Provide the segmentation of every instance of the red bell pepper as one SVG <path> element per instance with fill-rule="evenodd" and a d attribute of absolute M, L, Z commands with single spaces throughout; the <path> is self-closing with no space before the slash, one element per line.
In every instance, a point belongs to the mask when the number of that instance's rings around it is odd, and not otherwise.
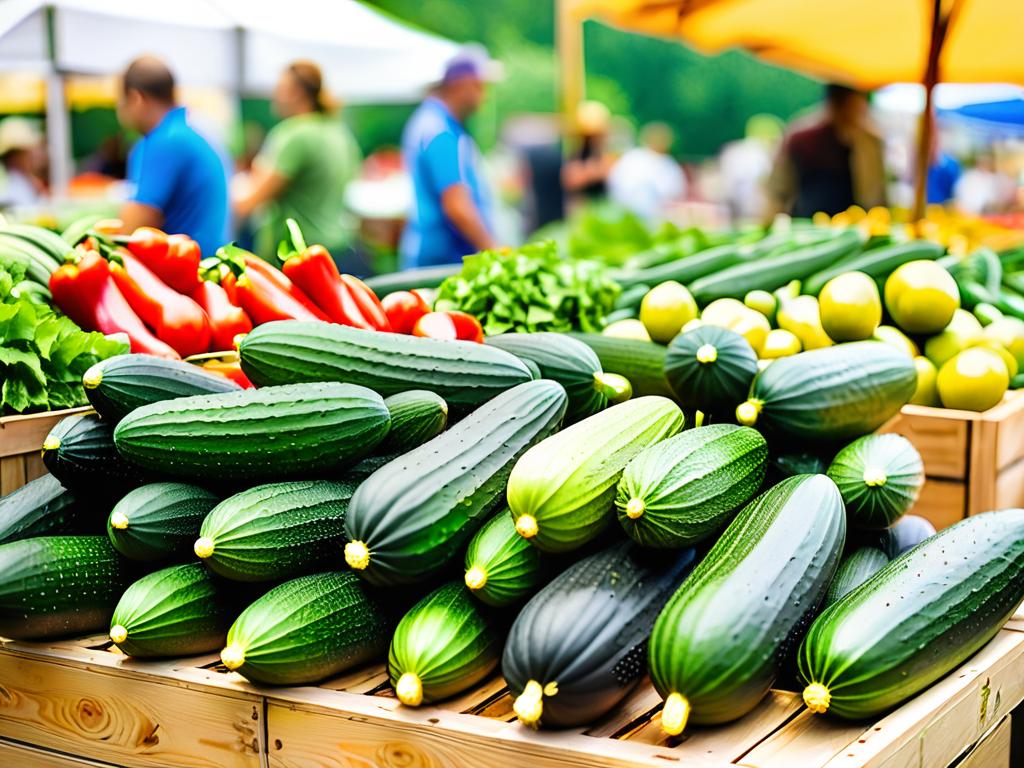
<path fill-rule="evenodd" d="M 411 291 L 396 291 L 385 296 L 381 303 L 393 331 L 402 334 L 411 334 L 418 320 L 423 316 L 430 312 L 430 307 L 419 294 Z"/>
<path fill-rule="evenodd" d="M 166 261 L 148 265 L 165 283 L 180 293 L 189 294 L 198 287 L 200 280 L 198 275 L 201 253 L 198 243 L 186 235 L 180 234 L 172 234 L 168 236 L 168 249 Z"/>
<path fill-rule="evenodd" d="M 110 266 L 111 275 L 129 304 L 143 320 L 155 331 L 156 335 L 183 356 L 187 356 L 209 351 L 211 339 L 210 324 L 203 309 L 192 299 L 173 290 L 143 264 L 141 260 L 130 253 L 118 252 Z"/>
<path fill-rule="evenodd" d="M 341 274 L 341 280 L 348 288 L 362 315 L 374 329 L 382 331 L 391 331 L 390 323 L 378 297 L 370 287 L 357 277 L 347 274 Z"/>
<path fill-rule="evenodd" d="M 283 266 L 283 272 L 290 280 L 315 301 L 331 321 L 368 330 L 390 330 L 387 317 L 372 291 L 354 277 L 340 274 L 332 257 L 322 245 L 313 245 L 287 258 Z"/>
<path fill-rule="evenodd" d="M 240 363 L 237 359 L 233 361 L 227 361 L 216 359 L 212 359 L 202 363 L 201 367 L 209 372 L 218 374 L 234 382 L 244 388 L 253 388 L 254 386 L 241 369 Z"/>
<path fill-rule="evenodd" d="M 138 228 L 123 242 L 130 252 L 144 261 L 148 264 L 152 264 L 164 261 L 167 257 L 169 247 L 167 234 L 160 230 L 153 227 L 144 226 Z"/>
<path fill-rule="evenodd" d="M 255 273 L 264 278 L 263 284 L 268 283 L 274 286 L 280 291 L 289 295 L 317 319 L 329 321 L 330 319 L 310 298 L 283 273 L 272 265 L 254 254 L 243 251 L 244 266 L 247 273 Z"/>
<path fill-rule="evenodd" d="M 413 330 L 413 335 L 417 336 L 437 339 L 469 341 L 479 343 L 483 343 L 483 332 L 480 324 L 475 317 L 467 313 L 459 311 L 436 311 L 425 314 L 417 321 Z"/>
<path fill-rule="evenodd" d="M 179 359 L 178 353 L 151 333 L 125 299 L 112 279 L 108 262 L 97 253 L 76 248 L 77 263 L 62 264 L 50 277 L 49 286 L 55 302 L 64 313 L 83 329 L 101 332 L 105 334 L 124 333 L 129 337 L 131 352 L 154 354 L 164 358 Z"/>
<path fill-rule="evenodd" d="M 247 333 L 253 329 L 252 322 L 243 309 L 232 304 L 224 287 L 216 283 L 204 280 L 189 296 L 205 311 L 211 327 L 213 348 L 218 351 L 234 349 L 234 336 Z"/>
<path fill-rule="evenodd" d="M 293 319 L 302 320 L 325 320 L 321 316 L 312 312 L 300 301 L 269 278 L 261 271 L 247 268 L 244 274 L 236 280 L 235 287 L 239 303 L 255 325 L 273 321 Z"/>

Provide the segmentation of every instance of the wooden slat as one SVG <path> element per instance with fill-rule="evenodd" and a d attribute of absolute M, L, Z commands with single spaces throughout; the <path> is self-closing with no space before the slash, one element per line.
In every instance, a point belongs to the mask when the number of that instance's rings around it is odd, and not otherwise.
<path fill-rule="evenodd" d="M 88 407 L 20 416 L 0 417 L 0 457 L 36 452 L 40 451 L 43 440 L 56 423 L 66 416 L 91 411 Z"/>
<path fill-rule="evenodd" d="M 0 458 L 0 496 L 6 495 L 21 487 L 26 483 L 25 470 L 25 464 L 22 456 L 17 455 Z"/>
<path fill-rule="evenodd" d="M 0 739 L 0 765 L 12 768 L 110 768 L 111 764 L 91 761 L 75 756 L 34 747 Z"/>
<path fill-rule="evenodd" d="M 996 479 L 993 508 L 1000 509 L 1024 506 L 1024 459 L 1002 469 Z M 1021 444 L 1024 445 L 1024 437 Z"/>
<path fill-rule="evenodd" d="M 997 478 L 996 450 L 1001 422 L 985 420 L 979 420 L 971 424 L 967 510 L 968 516 L 995 509 L 996 482 Z"/>
<path fill-rule="evenodd" d="M 633 725 L 633 731 L 641 725 L 649 721 L 649 717 L 644 718 L 645 715 L 659 709 L 662 703 L 662 698 L 653 687 L 649 680 L 645 679 L 631 691 L 629 695 L 605 718 L 587 729 L 586 733 L 591 736 L 602 737 L 608 737 L 619 733 Z M 640 717 L 644 719 L 644 723 L 635 723 Z"/>
<path fill-rule="evenodd" d="M 388 681 L 385 665 L 379 663 L 364 666 L 322 683 L 319 687 L 335 690 L 342 690 L 354 693 L 367 693 Z"/>
<path fill-rule="evenodd" d="M 997 469 L 1002 469 L 1024 458 L 1024 391 L 1019 390 L 1009 393 L 1001 404 L 980 415 L 980 421 L 998 424 L 998 430 L 995 448 L 995 465 Z"/>
<path fill-rule="evenodd" d="M 26 483 L 45 475 L 48 471 L 44 463 L 40 452 L 34 451 L 23 455 L 26 469 Z"/>
<path fill-rule="evenodd" d="M 967 475 L 967 461 L 969 446 L 969 425 L 978 415 L 966 412 L 918 406 L 905 406 L 899 415 L 885 424 L 879 431 L 901 434 L 908 438 L 921 454 L 924 462 L 926 475 L 930 477 L 959 480 L 964 480 Z"/>
<path fill-rule="evenodd" d="M 957 768 L 1010 768 L 1011 750 L 1011 716 L 1007 715 L 1004 719 L 974 746 L 957 766 Z"/>
<path fill-rule="evenodd" d="M 967 513 L 967 490 L 963 482 L 946 480 L 928 477 L 917 501 L 909 512 L 923 517 L 933 524 L 938 531 L 964 518 Z"/>

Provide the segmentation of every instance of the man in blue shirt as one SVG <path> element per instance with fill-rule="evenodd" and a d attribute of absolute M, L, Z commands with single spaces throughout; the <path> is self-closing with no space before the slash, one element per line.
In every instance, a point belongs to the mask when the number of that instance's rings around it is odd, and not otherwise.
<path fill-rule="evenodd" d="M 466 47 L 448 63 L 442 81 L 409 119 L 402 137 L 403 159 L 412 177 L 415 200 L 401 242 L 401 264 L 403 268 L 423 267 L 459 262 L 464 255 L 495 247 L 490 195 L 482 172 L 480 151 L 463 124 L 479 107 L 484 97 L 488 70 L 493 64 L 480 47 Z"/>
<path fill-rule="evenodd" d="M 162 61 L 148 56 L 134 60 L 124 74 L 122 91 L 118 106 L 118 117 L 124 126 L 143 134 L 129 155 L 127 171 L 131 192 L 120 213 L 126 232 L 141 226 L 154 226 L 171 233 L 185 233 L 198 243 L 204 255 L 211 255 L 228 240 L 228 204 L 226 169 L 218 153 L 188 123 L 185 108 L 176 104 L 174 76 Z"/>

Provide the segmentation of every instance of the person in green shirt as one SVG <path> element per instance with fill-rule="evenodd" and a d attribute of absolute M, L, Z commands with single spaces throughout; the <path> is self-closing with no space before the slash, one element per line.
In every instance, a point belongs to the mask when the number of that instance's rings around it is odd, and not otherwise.
<path fill-rule="evenodd" d="M 362 159 L 357 143 L 349 130 L 335 114 L 325 93 L 320 68 L 312 62 L 298 61 L 288 66 L 282 74 L 273 94 L 273 108 L 283 120 L 271 129 L 261 150 L 255 159 L 249 179 L 238 181 L 233 201 L 235 212 L 240 218 L 256 214 L 256 251 L 265 258 L 274 255 L 278 243 L 285 235 L 285 220 L 293 217 L 300 226 L 308 244 L 319 243 L 328 248 L 343 271 L 365 272 L 351 247 L 355 226 L 344 205 L 345 186 L 358 174 Z"/>

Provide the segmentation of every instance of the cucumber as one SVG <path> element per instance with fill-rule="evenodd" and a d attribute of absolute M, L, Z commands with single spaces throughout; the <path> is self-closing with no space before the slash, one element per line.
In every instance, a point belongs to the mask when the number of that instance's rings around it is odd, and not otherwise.
<path fill-rule="evenodd" d="M 586 419 L 544 440 L 524 454 L 516 463 L 508 480 L 507 499 L 519 533 L 544 551 L 561 552 L 576 549 L 600 534 L 613 518 L 616 485 L 626 465 L 645 447 L 671 436 L 683 427 L 683 414 L 675 404 L 666 398 L 650 396 L 619 404 Z"/>
<path fill-rule="evenodd" d="M 608 336 L 596 333 L 570 333 L 565 335 L 583 342 L 595 352 L 604 371 L 624 376 L 631 383 L 634 396 L 659 395 L 673 397 L 673 393 L 664 374 L 664 365 L 666 354 L 666 348 L 652 342 Z"/>
<path fill-rule="evenodd" d="M 256 386 L 321 381 L 338 381 L 361 385 L 387 396 L 411 389 L 431 390 L 444 398 L 453 412 L 465 413 L 516 385 L 533 379 L 529 369 L 513 355 L 490 346 L 471 342 L 439 340 L 372 331 L 319 322 L 280 321 L 261 325 L 245 337 L 240 346 L 242 369 Z"/>
<path fill-rule="evenodd" d="M 725 424 L 718 424 L 688 430 L 644 449 L 627 465 L 618 486 L 615 500 L 619 522 L 630 537 L 642 545 L 658 548 L 683 548 L 703 541 L 721 530 L 729 521 L 733 513 L 756 494 L 765 477 L 768 448 L 763 436 L 751 428 Z"/>
<path fill-rule="evenodd" d="M 385 607 L 352 572 L 329 572 L 304 576 L 284 583 L 274 588 L 247 607 L 230 627 L 221 658 L 227 668 L 238 672 L 250 681 L 279 685 L 297 685 L 317 682 L 382 655 L 387 649 L 393 623 Z"/>
<path fill-rule="evenodd" d="M 886 565 L 869 579 L 819 616 L 813 623 L 797 654 L 799 673 L 806 686 L 802 696 L 811 712 L 827 712 L 849 719 L 873 718 L 896 706 L 956 668 L 988 642 L 1011 617 L 1024 596 L 1024 509 L 1012 509 L 975 515 L 952 525 Z"/>
<path fill-rule="evenodd" d="M 472 687 L 489 675 L 498 664 L 502 638 L 483 608 L 472 598 L 464 584 L 448 583 L 436 589 L 411 608 L 397 625 L 388 655 L 388 676 L 398 698 L 403 704 L 413 707 L 451 697 Z"/>
<path fill-rule="evenodd" d="M 572 727 L 592 722 L 613 709 L 645 674 L 648 639 L 656 614 L 693 569 L 695 551 L 652 554 L 627 541 L 582 559 L 562 572 L 527 603 L 512 625 L 502 657 L 502 672 L 515 699 L 514 711 L 520 721 L 529 726 Z"/>
<path fill-rule="evenodd" d="M 192 556 L 193 545 L 205 517 L 218 503 L 218 497 L 205 489 L 181 483 L 162 482 L 144 485 L 131 491 L 113 507 L 107 521 L 107 534 L 115 550 L 127 559 L 144 562 L 156 562 L 170 560 L 184 561 Z"/>
<path fill-rule="evenodd" d="M 128 656 L 145 657 L 182 656 L 213 652 L 223 648 L 229 626 L 243 607 L 231 595 L 239 590 L 237 586 L 219 582 L 198 562 L 170 567 L 148 574 L 129 586 L 116 605 L 110 624 L 110 638 L 120 650 Z"/>
<path fill-rule="evenodd" d="M 345 525 L 348 542 L 345 547 L 345 561 L 371 583 L 382 585 L 415 583 L 445 567 L 486 519 L 504 500 L 505 486 L 514 463 L 528 448 L 557 429 L 563 417 L 567 400 L 564 389 L 554 381 L 540 380 L 519 385 L 488 402 L 436 438 L 379 469 L 360 485 L 350 504 Z"/>
<path fill-rule="evenodd" d="M 195 365 L 178 360 L 171 360 L 145 354 L 128 354 L 115 356 L 99 362 L 88 369 L 81 380 L 90 405 L 105 419 L 115 424 L 135 408 L 157 402 L 194 395 L 219 393 L 238 390 L 239 386 L 225 377 L 210 373 Z"/>
<path fill-rule="evenodd" d="M 825 597 L 824 604 L 825 608 L 837 602 L 847 594 L 870 578 L 890 561 L 889 557 L 881 550 L 875 547 L 865 546 L 855 549 L 843 558 L 829 587 Z"/>
<path fill-rule="evenodd" d="M 524 360 L 530 360 L 536 365 L 542 377 L 556 381 L 564 387 L 568 396 L 567 423 L 573 423 L 604 409 L 615 392 L 615 385 L 607 380 L 597 356 L 586 344 L 563 334 L 547 332 L 535 333 L 510 333 L 486 338 L 486 343 L 506 351 Z"/>
<path fill-rule="evenodd" d="M 631 317 L 636 317 L 639 311 L 640 305 L 644 297 L 650 290 L 652 286 L 642 283 L 637 283 L 623 290 L 613 304 L 613 311 L 617 312 L 622 311 L 629 311 Z"/>
<path fill-rule="evenodd" d="M 411 390 L 387 397 L 383 400 L 389 412 L 391 423 L 390 429 L 385 439 L 378 447 L 378 452 L 389 453 L 405 453 L 432 439 L 445 430 L 449 411 L 446 402 L 437 394 L 422 390 Z"/>
<path fill-rule="evenodd" d="M 356 484 L 314 480 L 285 482 L 258 486 L 234 495 L 215 506 L 204 519 L 194 546 L 195 553 L 215 574 L 238 581 L 269 581 L 289 578 L 312 570 L 338 555 L 344 536 L 345 515 L 356 488 Z"/>
<path fill-rule="evenodd" d="M 744 401 L 758 369 L 757 355 L 745 338 L 728 329 L 707 325 L 703 325 L 676 336 L 669 345 L 664 364 L 665 376 L 677 398 L 684 408 L 699 410 L 707 414 L 731 414 L 738 404 Z"/>
<path fill-rule="evenodd" d="M 126 461 L 115 447 L 112 425 L 93 413 L 65 417 L 53 427 L 43 442 L 42 451 L 43 462 L 47 469 L 66 488 L 82 497 L 104 502 L 114 500 L 150 479 L 146 473 Z"/>
<path fill-rule="evenodd" d="M 801 293 L 817 296 L 828 281 L 841 274 L 853 271 L 862 272 L 876 279 L 885 278 L 898 267 L 909 261 L 938 259 L 946 251 L 942 245 L 925 240 L 917 240 L 909 242 L 894 244 L 872 249 L 819 270 L 802 282 Z"/>
<path fill-rule="evenodd" d="M 465 583 L 475 597 L 488 605 L 503 606 L 514 604 L 523 599 L 539 585 L 543 577 L 540 552 L 517 532 L 509 510 L 502 509 L 476 533 L 470 542 L 465 557 Z"/>
<path fill-rule="evenodd" d="M 680 735 L 688 721 L 703 725 L 731 722 L 752 710 L 768 691 L 779 672 L 789 644 L 795 642 L 822 599 L 838 565 L 845 537 L 845 521 L 841 496 L 833 482 L 823 475 L 804 475 L 786 479 L 746 506 L 735 518 L 681 589 L 672 597 L 656 621 L 650 640 L 650 671 L 655 688 L 665 699 L 661 725 L 669 735 Z"/>
<path fill-rule="evenodd" d="M 216 481 L 253 479 L 267 481 L 320 474 L 349 467 L 371 451 L 385 438 L 391 424 L 388 410 L 380 396 L 364 387 L 337 383 L 291 385 L 196 396 L 155 403 L 134 410 L 118 424 L 113 435 L 118 451 L 134 464 L 183 479 Z"/>
<path fill-rule="evenodd" d="M 462 263 L 458 263 L 439 266 L 404 270 L 399 272 L 370 276 L 363 281 L 381 298 L 388 294 L 399 291 L 408 291 L 420 288 L 437 288 L 447 278 L 460 272 L 462 268 Z"/>
<path fill-rule="evenodd" d="M 916 388 L 917 374 L 911 358 L 891 345 L 876 341 L 862 341 L 818 349 L 775 360 L 753 380 L 749 399 L 737 407 L 736 414 L 739 423 L 749 426 L 757 425 L 769 433 L 793 440 L 822 443 L 855 438 L 873 431 L 898 412 L 909 400 Z"/>
<path fill-rule="evenodd" d="M 624 271 L 615 275 L 615 279 L 626 292 L 638 285 L 655 286 L 663 282 L 672 280 L 685 284 L 757 257 L 761 250 L 756 243 L 743 245 L 733 243 L 729 243 L 706 249 L 685 257 L 642 269 L 631 271 Z"/>
<path fill-rule="evenodd" d="M 923 462 L 919 453 L 904 436 L 893 434 L 872 434 L 855 440 L 839 452 L 826 472 L 839 488 L 846 506 L 848 526 L 855 529 L 881 529 L 890 527 L 913 506 L 924 484 L 925 478 Z"/>
<path fill-rule="evenodd" d="M 118 599 L 130 582 L 127 570 L 105 536 L 49 536 L 26 539 L 0 545 L 0 637 L 22 640 L 35 640 L 105 631 Z"/>
<path fill-rule="evenodd" d="M 91 516 L 86 506 L 76 501 L 75 497 L 51 474 L 45 474 L 0 499 L 0 544 L 45 535 L 52 535 L 71 532 L 84 527 L 85 519 Z"/>

